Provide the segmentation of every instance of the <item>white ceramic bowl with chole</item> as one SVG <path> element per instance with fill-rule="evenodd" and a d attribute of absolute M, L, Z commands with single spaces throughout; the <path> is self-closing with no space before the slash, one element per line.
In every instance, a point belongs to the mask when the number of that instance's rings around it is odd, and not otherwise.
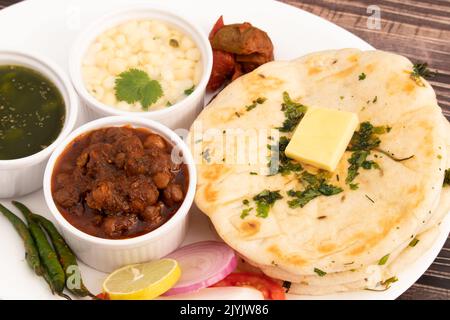
<path fill-rule="evenodd" d="M 133 117 L 114 116 L 98 119 L 83 125 L 70 134 L 56 149 L 50 158 L 44 176 L 44 192 L 45 200 L 65 239 L 80 260 L 91 267 L 104 272 L 110 272 L 122 266 L 131 264 L 144 262 L 163 257 L 178 248 L 184 239 L 188 225 L 188 214 L 193 202 L 197 182 L 196 169 L 193 158 L 188 147 L 176 133 L 167 127 L 153 120 Z M 52 178 L 57 160 L 70 144 L 79 136 L 96 129 L 112 127 L 129 125 L 135 128 L 142 128 L 147 129 L 163 137 L 181 152 L 181 160 L 187 167 L 189 180 L 186 194 L 182 204 L 170 219 L 159 227 L 148 233 L 136 237 L 123 239 L 109 239 L 97 237 L 86 233 L 73 226 L 61 213 L 56 206 L 52 193 Z"/>

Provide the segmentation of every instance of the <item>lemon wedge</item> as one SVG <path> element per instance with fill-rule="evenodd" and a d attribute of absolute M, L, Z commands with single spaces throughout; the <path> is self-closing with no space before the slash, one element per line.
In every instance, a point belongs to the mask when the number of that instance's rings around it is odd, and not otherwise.
<path fill-rule="evenodd" d="M 106 278 L 103 284 L 103 290 L 111 300 L 147 300 L 155 298 L 159 296 L 174 286 L 181 276 L 181 270 L 177 262 L 172 259 L 163 259 L 145 263 L 126 266 L 115 271 Z"/>

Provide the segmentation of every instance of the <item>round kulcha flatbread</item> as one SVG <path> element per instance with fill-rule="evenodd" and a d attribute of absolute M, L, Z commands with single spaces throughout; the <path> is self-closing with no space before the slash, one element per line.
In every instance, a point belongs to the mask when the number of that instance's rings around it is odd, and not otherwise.
<path fill-rule="evenodd" d="M 420 228 L 417 235 L 413 236 L 391 253 L 386 261 L 383 265 L 371 265 L 342 272 L 331 273 L 324 277 L 316 275 L 299 276 L 284 272 L 279 269 L 272 266 L 259 266 L 255 264 L 268 275 L 275 278 L 292 282 L 289 292 L 293 294 L 308 294 L 319 295 L 354 290 L 358 284 L 360 289 L 383 290 L 382 282 L 393 277 L 397 277 L 398 273 L 412 263 L 431 247 L 440 232 L 440 223 L 450 211 L 450 186 L 445 186 L 442 190 L 438 200 L 432 211 L 430 219 Z M 450 123 L 442 116 L 447 135 L 446 136 L 446 148 L 448 163 L 446 168 L 450 168 Z"/>
<path fill-rule="evenodd" d="M 384 265 L 373 265 L 347 271 L 327 274 L 326 278 L 315 275 L 300 276 L 284 272 L 278 268 L 271 266 L 263 266 L 251 265 L 251 261 L 241 261 L 240 268 L 244 271 L 259 272 L 262 270 L 269 276 L 291 282 L 288 291 L 291 294 L 310 295 L 320 295 L 365 289 L 378 290 L 386 290 L 382 283 L 388 279 L 397 278 L 397 275 L 425 253 L 432 245 L 442 230 L 440 230 L 440 222 L 450 213 L 450 186 L 445 186 L 442 190 L 437 204 L 433 210 L 431 218 L 422 227 L 418 234 L 410 239 L 399 248 L 392 252 Z M 447 142 L 448 163 L 446 167 L 450 169 L 450 123 L 443 117 L 447 133 L 446 138 Z"/>
<path fill-rule="evenodd" d="M 287 274 L 303 277 L 310 276 L 324 280 L 334 273 L 349 272 L 376 264 L 385 256 L 400 252 L 432 217 L 441 192 L 447 158 L 444 123 L 433 89 L 424 79 L 411 77 L 413 66 L 406 58 L 386 52 L 347 49 L 314 53 L 290 62 L 275 62 L 269 63 L 234 81 L 219 94 L 201 114 L 190 129 L 191 149 L 198 164 L 198 186 L 195 203 L 211 220 L 221 238 L 252 264 L 280 279 Z M 359 186 L 355 191 L 346 182 L 351 152 L 346 152 L 327 183 L 344 190 L 336 195 L 315 197 L 303 207 L 290 208 L 288 190 L 303 190 L 304 186 L 298 178 L 298 173 L 270 174 L 267 164 L 270 152 L 266 146 L 277 142 L 281 136 L 290 137 L 292 133 L 280 132 L 277 128 L 283 126 L 286 116 L 282 109 L 283 92 L 287 92 L 292 100 L 307 106 L 337 109 L 357 113 L 361 122 L 368 121 L 375 126 L 383 126 L 391 128 L 379 136 L 381 142 L 379 149 L 405 161 L 397 161 L 379 151 L 372 150 L 367 160 L 375 160 L 381 169 L 360 170 L 354 181 Z M 257 209 L 242 211 L 256 206 L 252 199 L 264 190 L 278 191 L 283 198 L 275 201 L 265 217 L 257 216 Z M 358 281 L 352 278 L 342 282 L 353 288 Z M 304 170 L 316 174 L 315 168 L 303 165 Z"/>

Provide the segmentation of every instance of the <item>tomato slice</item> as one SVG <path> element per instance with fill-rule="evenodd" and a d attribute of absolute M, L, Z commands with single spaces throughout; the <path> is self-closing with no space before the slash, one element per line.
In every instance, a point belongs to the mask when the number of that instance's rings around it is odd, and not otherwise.
<path fill-rule="evenodd" d="M 102 293 L 97 294 L 96 297 L 100 300 L 109 300 L 109 297 L 107 293 L 102 292 Z"/>
<path fill-rule="evenodd" d="M 262 274 L 259 274 L 247 272 L 242 272 L 238 273 L 231 273 L 225 278 L 219 282 L 213 285 L 212 287 L 225 287 L 229 286 L 246 287 L 252 287 L 262 292 L 265 299 L 270 300 L 285 300 L 285 292 L 281 285 L 272 279 Z"/>

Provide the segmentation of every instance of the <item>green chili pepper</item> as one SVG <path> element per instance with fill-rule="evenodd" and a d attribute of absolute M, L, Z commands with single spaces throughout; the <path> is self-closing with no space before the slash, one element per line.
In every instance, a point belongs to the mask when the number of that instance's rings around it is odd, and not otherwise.
<path fill-rule="evenodd" d="M 12 204 L 18 208 L 24 215 L 28 223 L 29 229 L 35 241 L 44 270 L 44 277 L 49 284 L 52 291 L 69 300 L 71 298 L 63 293 L 65 285 L 65 274 L 54 250 L 48 241 L 46 235 L 39 225 L 32 218 L 32 213 L 26 206 L 21 203 L 16 201 L 12 201 Z"/>
<path fill-rule="evenodd" d="M 65 241 L 51 221 L 50 221 L 44 217 L 37 214 L 33 214 L 32 219 L 39 224 L 46 231 L 50 238 L 57 254 L 62 267 L 65 272 L 66 280 L 66 286 L 70 292 L 77 296 L 82 297 L 90 296 L 91 297 L 95 297 L 85 286 L 81 278 L 80 279 L 80 284 L 79 288 L 71 288 L 71 285 L 68 283 L 75 270 L 79 270 L 76 257 L 72 250 L 70 248 Z"/>
<path fill-rule="evenodd" d="M 26 257 L 27 262 L 37 275 L 41 276 L 43 273 L 38 250 L 36 246 L 35 242 L 27 226 L 23 221 L 4 206 L 0 204 L 0 210 L 3 214 L 11 223 L 14 227 L 22 239 L 25 247 Z"/>

